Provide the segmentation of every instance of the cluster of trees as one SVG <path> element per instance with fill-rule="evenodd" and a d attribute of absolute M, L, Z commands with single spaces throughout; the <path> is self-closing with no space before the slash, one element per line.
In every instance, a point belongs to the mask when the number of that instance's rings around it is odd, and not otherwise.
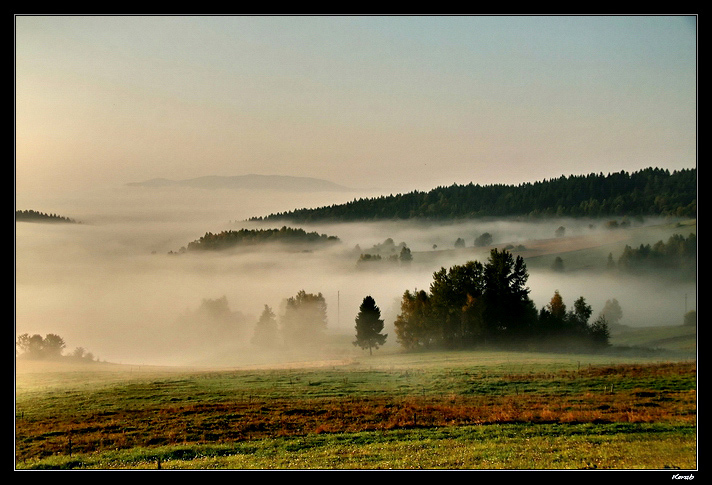
<path fill-rule="evenodd" d="M 249 317 L 240 312 L 231 310 L 226 295 L 214 299 L 206 298 L 202 300 L 200 306 L 194 310 L 187 310 L 176 319 L 176 328 L 174 333 L 182 339 L 191 341 L 193 346 L 204 345 L 211 348 L 220 342 L 233 341 L 241 341 L 248 333 Z"/>
<path fill-rule="evenodd" d="M 412 254 L 410 249 L 406 247 L 402 249 L 398 255 L 392 255 L 385 258 L 378 254 L 374 254 L 366 253 L 360 255 L 357 262 L 359 265 L 367 263 L 375 262 L 379 262 L 383 261 L 393 263 L 407 263 L 412 261 Z"/>
<path fill-rule="evenodd" d="M 270 306 L 265 304 L 262 313 L 255 322 L 255 316 L 232 310 L 226 296 L 213 299 L 207 298 L 203 299 L 199 307 L 193 310 L 187 310 L 177 318 L 174 329 L 167 338 L 171 338 L 175 348 L 193 352 L 197 351 L 207 354 L 218 349 L 226 353 L 250 344 L 265 350 L 300 349 L 323 343 L 327 327 L 327 306 L 324 296 L 320 293 L 314 294 L 301 290 L 295 296 L 282 300 L 279 315 Z"/>
<path fill-rule="evenodd" d="M 673 269 L 678 271 L 695 273 L 696 269 L 696 259 L 697 251 L 695 234 L 691 233 L 687 238 L 678 234 L 672 235 L 666 243 L 661 240 L 653 245 L 647 244 L 642 244 L 637 248 L 626 245 L 618 260 L 617 267 L 621 271 L 634 272 L 646 269 Z M 609 255 L 609 266 L 613 267 L 612 255 Z"/>
<path fill-rule="evenodd" d="M 665 169 L 649 168 L 631 173 L 623 171 L 618 173 L 563 176 L 554 179 L 516 185 L 484 185 L 474 184 L 439 187 L 426 192 L 418 191 L 374 198 L 356 199 L 348 203 L 317 208 L 307 208 L 265 216 L 264 220 L 289 220 L 303 222 L 323 220 L 348 221 L 391 220 L 418 218 L 436 220 L 493 216 L 527 216 L 534 217 L 555 216 L 588 217 L 661 215 L 665 216 L 696 217 L 697 184 L 696 168 L 671 172 Z M 262 216 L 252 219 L 263 220 Z"/>
<path fill-rule="evenodd" d="M 411 262 L 413 258 L 412 254 L 410 249 L 404 246 L 399 253 L 384 257 L 379 254 L 375 254 L 365 253 L 360 255 L 357 263 L 360 265 L 365 263 L 386 261 L 392 263 L 399 263 L 406 264 Z"/>
<path fill-rule="evenodd" d="M 609 323 L 603 313 L 589 325 L 589 320 L 592 315 L 592 308 L 586 302 L 583 296 L 579 297 L 574 303 L 572 310 L 568 311 L 558 290 L 557 289 L 549 304 L 542 308 L 535 323 L 536 340 L 537 346 L 555 349 L 565 346 L 604 347 L 609 344 Z"/>
<path fill-rule="evenodd" d="M 238 246 L 252 245 L 270 243 L 303 244 L 310 245 L 339 243 L 339 237 L 313 232 L 308 232 L 303 229 L 284 226 L 279 229 L 249 229 L 231 230 L 214 233 L 209 232 L 195 241 L 188 243 L 187 250 L 221 250 Z M 187 248 L 181 248 L 180 252 L 185 252 Z"/>
<path fill-rule="evenodd" d="M 64 339 L 58 335 L 54 334 L 48 334 L 43 337 L 38 334 L 32 335 L 25 333 L 17 337 L 16 346 L 16 350 L 21 358 L 33 360 L 47 360 L 70 359 L 85 362 L 95 362 L 95 357 L 91 352 L 87 352 L 84 348 L 78 347 L 69 355 L 64 355 L 63 352 L 66 347 Z"/>
<path fill-rule="evenodd" d="M 379 255 L 387 257 L 398 253 L 404 248 L 408 245 L 404 242 L 400 242 L 399 244 L 395 244 L 395 241 L 390 237 L 385 239 L 382 243 L 375 244 L 364 252 L 373 255 Z M 361 250 L 358 244 L 355 249 L 360 252 Z"/>
<path fill-rule="evenodd" d="M 290 347 L 309 347 L 324 341 L 328 322 L 327 315 L 327 307 L 325 299 L 321 293 L 315 294 L 300 290 L 296 295 L 285 300 L 283 306 L 283 312 L 278 319 L 271 307 L 265 305 L 262 313 L 254 328 L 252 343 L 258 347 L 275 349 L 283 346 Z"/>
<path fill-rule="evenodd" d="M 59 222 L 76 223 L 75 220 L 55 214 L 51 214 L 30 210 L 16 210 L 15 216 L 15 220 L 21 222 Z"/>
<path fill-rule="evenodd" d="M 357 262 L 359 265 L 367 263 L 384 261 L 394 263 L 408 263 L 413 260 L 411 251 L 404 241 L 396 245 L 392 238 L 386 238 L 383 243 L 375 244 L 365 252 L 361 252 L 360 246 L 356 246 L 355 251 L 360 254 Z"/>
<path fill-rule="evenodd" d="M 600 347 L 608 345 L 608 327 L 603 315 L 590 325 L 591 309 L 582 296 L 577 300 L 572 311 L 568 313 L 557 291 L 550 304 L 538 311 L 529 296 L 527 268 L 522 257 L 515 257 L 506 250 L 492 249 L 487 264 L 472 261 L 435 272 L 429 290 L 406 290 L 401 301 L 401 311 L 395 322 L 396 337 L 401 346 L 408 350 L 439 348 L 465 348 L 491 344 L 500 345 L 543 346 L 555 341 L 558 345 Z"/>

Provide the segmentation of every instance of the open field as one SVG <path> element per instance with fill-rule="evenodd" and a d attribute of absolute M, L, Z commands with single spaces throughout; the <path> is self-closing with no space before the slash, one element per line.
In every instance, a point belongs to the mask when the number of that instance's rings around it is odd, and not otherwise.
<path fill-rule="evenodd" d="M 236 469 L 693 469 L 697 467 L 696 438 L 696 365 L 693 360 L 670 362 L 658 358 L 630 358 L 602 355 L 546 354 L 483 351 L 416 354 L 393 353 L 320 365 L 208 370 L 100 365 L 68 368 L 54 367 L 53 372 L 18 366 L 16 406 L 16 468 L 183 469 L 225 468 Z"/>

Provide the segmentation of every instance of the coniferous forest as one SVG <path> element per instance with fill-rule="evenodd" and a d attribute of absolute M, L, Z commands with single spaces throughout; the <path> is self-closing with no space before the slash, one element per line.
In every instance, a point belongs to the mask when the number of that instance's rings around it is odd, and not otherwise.
<path fill-rule="evenodd" d="M 251 220 L 275 220 L 284 219 L 297 222 L 393 220 L 416 219 L 439 220 L 490 217 L 524 216 L 533 218 L 551 216 L 584 217 L 629 216 L 663 216 L 696 217 L 697 182 L 696 169 L 673 171 L 655 168 L 650 168 L 630 173 L 623 171 L 617 173 L 562 176 L 558 178 L 516 185 L 482 185 L 474 184 L 439 187 L 426 192 L 416 191 L 403 194 L 357 199 L 347 203 L 316 208 L 306 208 L 255 218 Z"/>

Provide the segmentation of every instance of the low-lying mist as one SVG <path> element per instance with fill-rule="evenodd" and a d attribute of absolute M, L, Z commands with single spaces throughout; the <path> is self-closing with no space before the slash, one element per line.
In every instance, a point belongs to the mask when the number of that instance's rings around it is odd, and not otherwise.
<path fill-rule="evenodd" d="M 340 203 L 353 195 L 337 194 L 269 194 L 259 191 L 219 192 L 179 189 L 151 191 L 135 187 L 45 202 L 53 207 L 35 206 L 31 199 L 16 208 L 52 212 L 78 220 L 80 224 L 16 223 L 16 335 L 55 333 L 64 338 L 69 352 L 80 345 L 103 361 L 138 364 L 261 363 L 265 359 L 248 341 L 265 304 L 278 315 L 283 301 L 301 291 L 323 294 L 327 304 L 329 331 L 343 334 L 343 348 L 328 348 L 324 358 L 361 352 L 350 344 L 354 334 L 354 320 L 363 297 L 371 295 L 381 309 L 389 336 L 385 348 L 398 349 L 392 325 L 404 290 L 428 289 L 434 270 L 474 259 L 486 261 L 489 247 L 475 247 L 475 239 L 488 232 L 493 246 L 515 248 L 525 256 L 530 274 L 528 285 L 537 308 L 543 307 L 558 289 L 568 306 L 583 295 L 596 315 L 608 299 L 616 298 L 623 309 L 622 324 L 636 326 L 681 324 L 684 312 L 695 308 L 696 282 L 662 278 L 621 277 L 604 272 L 609 251 L 617 259 L 625 244 L 655 243 L 676 231 L 686 236 L 695 229 L 665 230 L 658 234 L 633 230 L 661 221 L 635 221 L 629 229 L 610 230 L 603 221 L 577 220 L 488 220 L 430 224 L 401 222 L 298 224 L 241 223 L 249 217 L 301 207 Z M 171 254 L 208 232 L 284 225 L 339 237 L 339 245 L 307 251 L 281 246 L 254 246 L 223 252 L 200 251 Z M 224 297 L 242 332 L 216 331 L 210 323 L 196 318 L 194 326 L 185 322 L 205 301 Z M 390 238 L 395 244 L 404 243 L 414 254 L 410 265 L 386 261 L 358 264 L 359 255 Z M 544 242 L 576 241 L 562 256 L 565 271 L 552 272 L 549 261 L 553 257 Z M 466 247 L 454 247 L 460 237 Z M 600 252 L 592 257 L 592 244 Z M 579 255 L 588 249 L 586 259 Z"/>

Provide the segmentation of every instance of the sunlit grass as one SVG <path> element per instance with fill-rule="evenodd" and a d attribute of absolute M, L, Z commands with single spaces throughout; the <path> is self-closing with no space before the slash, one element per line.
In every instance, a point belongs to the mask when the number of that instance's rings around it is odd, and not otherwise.
<path fill-rule="evenodd" d="M 667 468 L 694 469 L 696 442 L 694 427 L 679 427 L 660 425 L 489 425 L 372 433 L 314 435 L 276 439 L 272 438 L 233 444 L 160 447 L 77 455 L 73 457 L 57 456 L 39 461 L 31 460 L 21 463 L 20 467 L 118 469 L 296 469 L 662 469 Z"/>
<path fill-rule="evenodd" d="M 168 468 L 463 468 L 484 469 L 635 468 L 695 468 L 696 430 L 696 366 L 694 362 L 637 362 L 590 356 L 499 353 L 454 352 L 450 353 L 381 357 L 347 365 L 310 368 L 185 371 L 146 370 L 121 376 L 112 373 L 107 381 L 86 370 L 84 379 L 76 371 L 52 373 L 56 382 L 47 383 L 47 375 L 31 377 L 18 387 L 16 399 L 16 464 L 18 468 L 140 468 Z"/>

